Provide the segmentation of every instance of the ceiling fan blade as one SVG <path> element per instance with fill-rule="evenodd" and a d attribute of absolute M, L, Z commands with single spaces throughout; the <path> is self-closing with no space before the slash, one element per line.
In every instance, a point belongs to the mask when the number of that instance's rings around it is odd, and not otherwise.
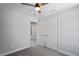
<path fill-rule="evenodd" d="M 26 5 L 34 7 L 36 6 L 28 3 L 21 3 L 22 5 Z"/>
<path fill-rule="evenodd" d="M 40 3 L 41 6 L 44 6 L 48 4 L 49 3 Z"/>

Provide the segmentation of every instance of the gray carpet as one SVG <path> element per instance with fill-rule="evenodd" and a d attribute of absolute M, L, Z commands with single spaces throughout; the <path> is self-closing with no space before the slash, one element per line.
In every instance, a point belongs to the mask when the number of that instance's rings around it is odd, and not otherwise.
<path fill-rule="evenodd" d="M 42 47 L 35 44 L 35 42 L 32 42 L 32 47 L 19 51 L 8 55 L 6 56 L 67 56 L 63 54 L 58 52 L 55 50 Z"/>

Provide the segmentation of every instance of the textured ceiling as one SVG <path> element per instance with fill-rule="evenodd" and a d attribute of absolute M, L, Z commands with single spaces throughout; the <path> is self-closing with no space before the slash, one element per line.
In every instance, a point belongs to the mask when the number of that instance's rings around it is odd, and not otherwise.
<path fill-rule="evenodd" d="M 7 10 L 5 9 L 9 10 L 21 13 L 28 15 L 28 16 L 37 17 L 39 16 L 40 17 L 46 16 L 52 14 L 57 13 L 55 12 L 60 12 L 60 11 L 74 7 L 78 6 L 79 4 L 75 3 L 50 3 L 44 6 L 43 6 L 41 11 L 42 11 L 41 15 L 38 15 L 37 12 L 36 12 L 34 7 L 25 5 L 22 5 L 18 3 L 5 3 L 3 4 L 4 3 L 0 4 L 1 9 Z M 36 3 L 29 3 L 34 5 Z"/>

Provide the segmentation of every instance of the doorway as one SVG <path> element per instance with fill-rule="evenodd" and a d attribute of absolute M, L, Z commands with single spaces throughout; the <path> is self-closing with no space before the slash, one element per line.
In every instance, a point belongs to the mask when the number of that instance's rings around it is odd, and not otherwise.
<path fill-rule="evenodd" d="M 37 41 L 37 23 L 35 22 L 31 22 L 31 36 L 32 46 L 35 46 Z"/>

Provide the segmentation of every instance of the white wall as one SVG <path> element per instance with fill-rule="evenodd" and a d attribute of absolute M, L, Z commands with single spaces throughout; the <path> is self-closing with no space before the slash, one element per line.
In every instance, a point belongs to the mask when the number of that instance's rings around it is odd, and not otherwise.
<path fill-rule="evenodd" d="M 59 51 L 60 51 L 69 55 L 79 55 L 79 7 L 76 7 L 74 8 L 60 12 L 53 15 L 50 15 L 45 17 L 39 18 L 39 26 L 38 24 L 39 28 L 40 31 L 38 32 L 42 33 L 40 32 L 42 29 L 42 25 L 44 21 L 45 24 L 46 20 L 50 25 L 50 21 L 53 23 L 52 21 L 54 20 L 58 20 L 59 24 L 58 22 L 58 35 L 59 33 L 58 40 L 58 47 Z M 38 42 L 40 45 L 42 41 L 43 42 L 44 41 L 39 38 L 40 37 L 38 34 Z M 54 49 L 53 48 L 53 44 L 52 46 L 50 45 L 49 44 L 50 48 Z M 54 42 L 52 38 L 52 44 Z"/>
<path fill-rule="evenodd" d="M 33 18 L 30 17 L 21 13 L 19 13 L 17 12 L 4 9 L 0 9 L 0 55 L 4 55 L 10 53 L 8 52 L 16 51 L 18 49 L 19 50 L 23 48 L 27 48 L 31 46 L 31 42 L 30 37 L 31 39 L 30 32 L 30 22 Z"/>

